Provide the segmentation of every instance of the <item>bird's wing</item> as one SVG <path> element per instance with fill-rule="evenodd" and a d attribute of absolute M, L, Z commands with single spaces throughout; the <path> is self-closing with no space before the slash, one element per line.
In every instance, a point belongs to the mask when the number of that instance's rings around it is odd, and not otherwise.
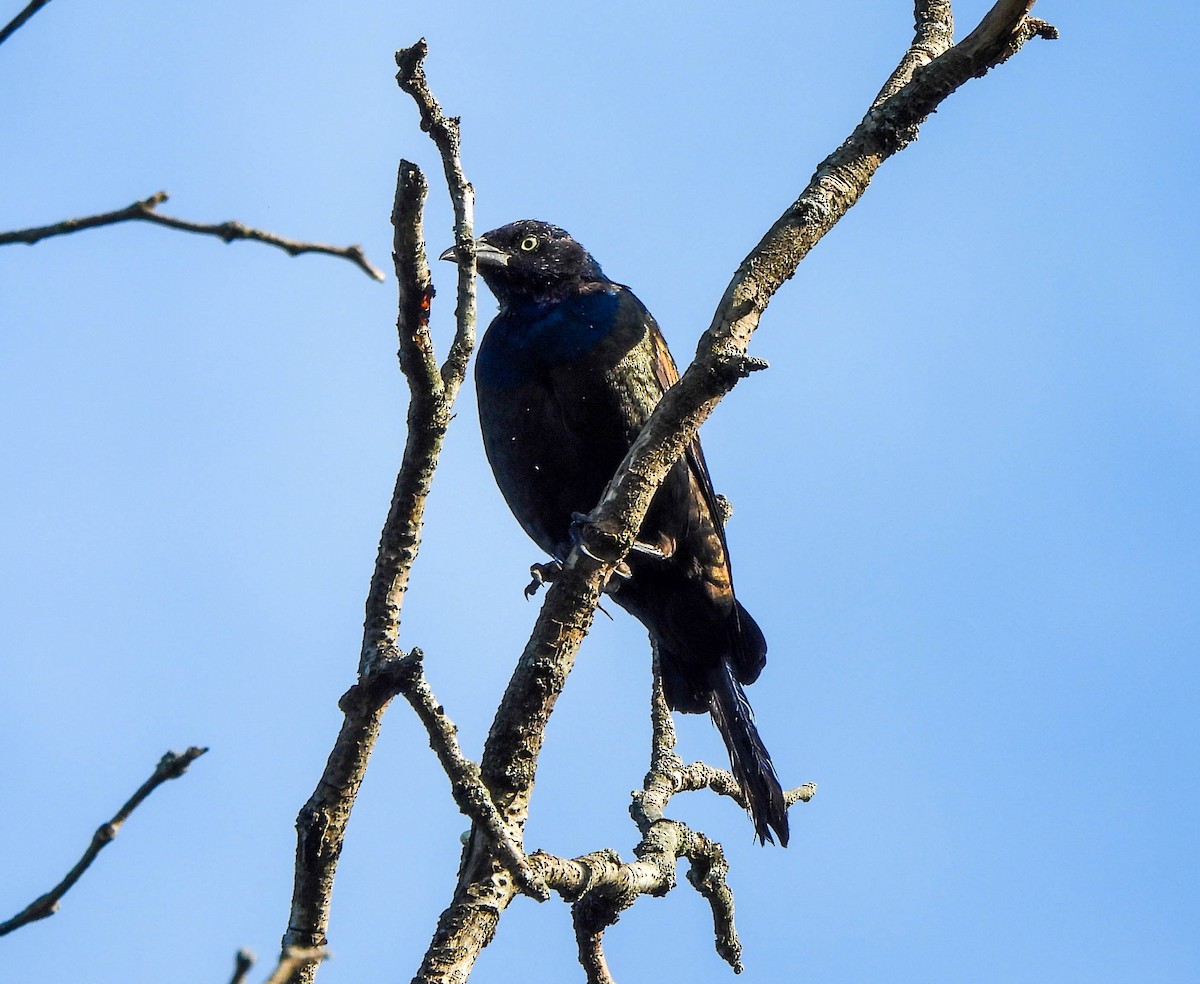
<path fill-rule="evenodd" d="M 724 528 L 724 512 L 718 501 L 698 436 L 689 441 L 684 453 L 693 485 L 697 488 L 705 502 L 713 524 L 718 534 L 726 565 L 728 565 L 728 551 Z M 679 373 L 662 334 L 652 316 L 647 311 L 648 332 L 653 353 L 653 362 L 657 379 L 664 393 L 680 379 Z"/>

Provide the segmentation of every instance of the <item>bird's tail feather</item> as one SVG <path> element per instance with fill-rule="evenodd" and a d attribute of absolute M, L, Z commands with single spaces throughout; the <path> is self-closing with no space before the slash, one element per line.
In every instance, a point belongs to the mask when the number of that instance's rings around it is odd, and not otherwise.
<path fill-rule="evenodd" d="M 757 731 L 752 710 L 741 685 L 734 676 L 732 667 L 726 662 L 722 667 L 710 697 L 710 714 L 729 752 L 732 772 L 738 783 L 750 814 L 760 843 L 777 839 L 780 845 L 786 847 L 789 836 L 787 809 L 783 792 L 767 750 Z"/>

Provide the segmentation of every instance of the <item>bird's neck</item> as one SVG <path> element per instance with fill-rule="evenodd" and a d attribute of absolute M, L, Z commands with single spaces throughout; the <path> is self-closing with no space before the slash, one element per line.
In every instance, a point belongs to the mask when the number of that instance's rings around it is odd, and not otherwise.
<path fill-rule="evenodd" d="M 490 327 L 481 350 L 477 370 L 495 382 L 507 377 L 515 366 L 544 368 L 575 363 L 582 359 L 615 330 L 620 289 L 609 283 L 588 285 L 562 296 L 541 294 L 536 296 L 506 299 L 497 317 Z"/>

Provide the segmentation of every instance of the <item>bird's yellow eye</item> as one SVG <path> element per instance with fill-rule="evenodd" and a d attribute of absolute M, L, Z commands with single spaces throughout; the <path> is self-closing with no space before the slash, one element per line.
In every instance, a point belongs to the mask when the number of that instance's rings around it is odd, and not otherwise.
<path fill-rule="evenodd" d="M 533 251 L 538 246 L 538 240 L 536 236 L 530 235 L 522 239 L 519 245 L 521 250 L 527 252 Z"/>

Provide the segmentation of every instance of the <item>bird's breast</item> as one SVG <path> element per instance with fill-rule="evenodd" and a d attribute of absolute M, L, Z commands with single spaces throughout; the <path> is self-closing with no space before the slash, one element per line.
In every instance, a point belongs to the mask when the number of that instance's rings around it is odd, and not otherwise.
<path fill-rule="evenodd" d="M 615 290 L 600 289 L 549 303 L 530 302 L 501 312 L 488 328 L 478 352 L 476 374 L 478 384 L 506 388 L 523 386 L 571 366 L 594 366 L 597 355 L 601 362 L 606 361 L 604 351 L 620 328 L 618 313 L 620 298 Z"/>

